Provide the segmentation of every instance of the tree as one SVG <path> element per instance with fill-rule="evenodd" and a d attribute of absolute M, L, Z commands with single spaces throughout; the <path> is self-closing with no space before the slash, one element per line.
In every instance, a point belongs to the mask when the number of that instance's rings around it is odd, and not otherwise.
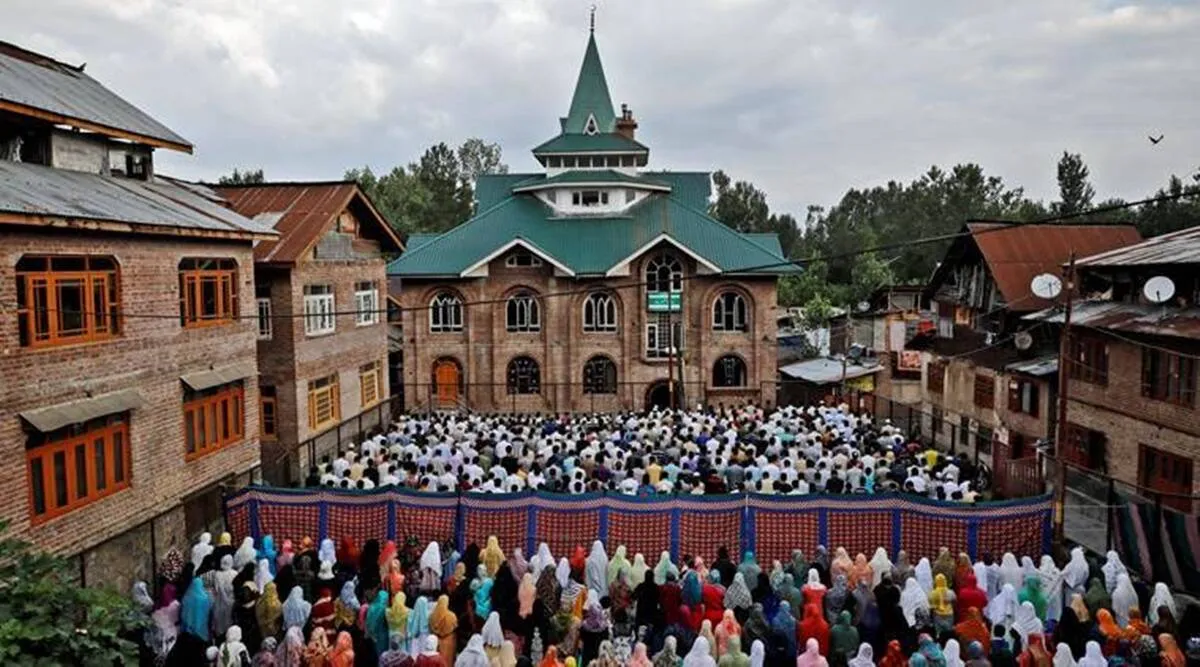
<path fill-rule="evenodd" d="M 1057 165 L 1057 177 L 1059 188 L 1059 201 L 1052 206 L 1053 212 L 1057 215 L 1068 215 L 1083 212 L 1091 207 L 1095 191 L 1089 181 L 1089 171 L 1080 154 L 1064 152 Z"/>
<path fill-rule="evenodd" d="M 470 138 L 457 148 L 457 157 L 461 175 L 473 188 L 480 175 L 491 174 L 508 174 L 508 166 L 502 162 L 502 151 L 498 144 L 485 142 L 478 138 Z"/>
<path fill-rule="evenodd" d="M 733 182 L 725 172 L 717 171 L 712 177 L 716 190 L 716 199 L 710 206 L 709 215 L 740 233 L 769 231 L 766 228 L 770 217 L 770 213 L 765 194 L 751 183 L 744 181 Z"/>
<path fill-rule="evenodd" d="M 0 616 L 0 664 L 111 666 L 115 664 L 136 664 L 138 659 L 137 645 L 127 638 L 145 626 L 146 621 L 138 616 L 129 597 L 107 589 L 80 587 L 73 577 L 74 569 L 65 559 L 39 550 L 30 543 L 8 536 L 6 524 L 0 523 Z"/>
<path fill-rule="evenodd" d="M 1135 216 L 1126 217 L 1135 221 L 1140 232 L 1147 237 L 1163 234 L 1193 227 L 1200 226 L 1200 167 L 1194 173 L 1185 179 L 1175 175 L 1171 176 L 1166 187 L 1159 189 L 1152 198 L 1175 197 L 1179 198 L 1147 204 L 1140 207 Z"/>
<path fill-rule="evenodd" d="M 218 180 L 218 185 L 236 185 L 259 184 L 266 182 L 263 169 L 240 171 L 236 167 L 230 175 L 222 175 Z"/>

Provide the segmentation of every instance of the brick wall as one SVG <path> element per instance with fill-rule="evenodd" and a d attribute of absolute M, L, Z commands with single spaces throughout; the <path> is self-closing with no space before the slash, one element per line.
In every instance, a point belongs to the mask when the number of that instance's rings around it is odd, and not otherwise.
<path fill-rule="evenodd" d="M 259 461 L 257 384 L 253 376 L 245 380 L 245 441 L 185 463 L 181 375 L 231 363 L 255 362 L 254 285 L 250 244 L 193 241 L 5 230 L 0 253 L 0 304 L 16 304 L 15 264 L 22 255 L 44 253 L 110 255 L 119 261 L 123 334 L 117 340 L 37 350 L 19 347 L 17 316 L 8 309 L 0 320 L 0 464 L 0 515 L 18 533 L 59 552 L 76 554 L 179 504 L 188 494 L 255 466 Z M 25 453 L 26 433 L 19 412 L 128 388 L 137 389 L 146 404 L 132 413 L 130 424 L 132 487 L 35 527 L 31 527 Z M 234 258 L 238 263 L 239 309 L 244 319 L 222 326 L 186 330 L 180 325 L 178 263 L 184 257 Z"/>
<path fill-rule="evenodd" d="M 490 262 L 487 279 L 434 281 L 406 278 L 399 299 L 403 308 L 405 397 L 409 407 L 424 406 L 430 398 L 433 364 L 440 358 L 454 358 L 463 370 L 470 406 L 476 410 L 577 411 L 643 408 L 650 385 L 668 378 L 667 360 L 650 360 L 644 357 L 646 313 L 644 287 L 635 286 L 643 280 L 645 263 L 656 253 L 652 250 L 632 264 L 630 276 L 601 279 L 556 278 L 553 267 L 521 268 L 505 267 L 505 255 Z M 774 277 L 739 279 L 701 277 L 684 282 L 684 383 L 692 395 L 701 388 L 708 403 L 773 400 L 776 371 L 776 282 Z M 618 314 L 616 333 L 583 333 L 583 311 L 586 292 L 541 299 L 541 331 L 534 333 L 511 333 L 506 330 L 505 298 L 523 288 L 542 295 L 605 288 L 615 289 Z M 428 306 L 434 295 L 445 288 L 458 293 L 466 303 L 494 301 L 466 308 L 463 333 L 430 333 Z M 750 320 L 748 333 L 716 332 L 711 327 L 713 300 L 728 288 L 739 292 L 746 298 Z M 587 360 L 598 353 L 610 357 L 617 366 L 618 393 L 614 396 L 593 396 L 582 393 L 583 367 Z M 542 394 L 511 396 L 506 391 L 507 362 L 521 354 L 535 359 L 541 368 Z M 717 359 L 727 353 L 742 357 L 748 374 L 745 388 L 712 388 L 712 368 Z M 684 275 L 694 275 L 695 263 L 685 260 Z M 688 395 L 689 403 L 700 398 Z"/>
<path fill-rule="evenodd" d="M 297 444 L 317 434 L 308 425 L 308 381 L 337 373 L 339 380 L 341 419 L 349 419 L 369 407 L 362 404 L 359 367 L 377 360 L 382 368 L 381 398 L 389 396 L 387 367 L 388 329 L 386 314 L 381 312 L 375 325 L 357 326 L 355 313 L 355 282 L 371 280 L 379 291 L 379 310 L 385 309 L 387 293 L 386 264 L 381 258 L 334 260 L 307 260 L 288 270 L 261 266 L 257 269 L 260 281 L 270 285 L 272 308 L 275 315 L 273 339 L 258 343 L 262 384 L 276 387 L 279 441 L 263 445 L 264 466 L 267 470 L 294 451 Z M 305 332 L 303 317 L 293 317 L 304 312 L 304 286 L 329 283 L 334 286 L 336 318 L 335 333 L 309 337 Z M 296 470 L 303 470 L 309 462 L 294 458 Z"/>
<path fill-rule="evenodd" d="M 1142 443 L 1195 460 L 1200 458 L 1200 407 L 1185 407 L 1143 397 L 1141 391 L 1142 347 L 1107 337 L 1109 358 L 1107 386 L 1075 380 L 1070 381 L 1067 422 L 1105 433 L 1107 437 L 1106 457 L 1109 474 L 1124 482 L 1136 484 L 1138 480 L 1138 444 Z M 1193 491 L 1200 492 L 1199 485 Z"/>

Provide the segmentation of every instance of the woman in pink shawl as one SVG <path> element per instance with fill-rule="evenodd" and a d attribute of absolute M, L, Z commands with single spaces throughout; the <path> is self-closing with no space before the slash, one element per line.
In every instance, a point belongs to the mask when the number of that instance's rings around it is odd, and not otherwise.
<path fill-rule="evenodd" d="M 819 652 L 819 646 L 816 639 L 811 638 L 806 641 L 805 651 L 800 654 L 796 659 L 796 667 L 828 667 L 828 663 L 825 658 Z"/>
<path fill-rule="evenodd" d="M 520 618 L 524 619 L 529 617 L 532 613 L 534 604 L 536 597 L 536 586 L 531 572 L 526 571 L 522 578 L 519 586 L 517 595 L 518 599 L 518 614 Z"/>
<path fill-rule="evenodd" d="M 830 565 L 830 580 L 836 580 L 838 575 L 846 575 L 848 580 L 853 563 L 844 547 L 838 547 L 835 552 L 835 556 Z"/>
<path fill-rule="evenodd" d="M 726 610 L 721 621 L 714 630 L 718 657 L 725 655 L 728 649 L 728 642 L 731 637 L 740 637 L 741 633 L 741 628 L 736 619 L 732 610 Z"/>
<path fill-rule="evenodd" d="M 848 579 L 849 588 L 852 590 L 856 589 L 859 581 L 864 581 L 871 587 L 874 577 L 873 570 L 866 557 L 863 553 L 859 553 L 855 558 L 854 562 L 849 572 Z"/>
<path fill-rule="evenodd" d="M 652 662 L 648 656 L 647 651 L 647 645 L 643 642 L 638 642 L 635 647 L 632 655 L 628 663 L 628 667 L 652 667 Z"/>

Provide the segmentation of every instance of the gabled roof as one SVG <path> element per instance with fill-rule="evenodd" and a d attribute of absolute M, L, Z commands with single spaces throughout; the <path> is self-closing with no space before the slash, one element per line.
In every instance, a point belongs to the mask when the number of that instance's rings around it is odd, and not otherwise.
<path fill-rule="evenodd" d="M 1052 306 L 1052 302 L 1034 296 L 1031 292 L 1031 281 L 1037 275 L 1044 273 L 1060 274 L 1072 251 L 1080 258 L 1141 242 L 1141 235 L 1132 224 L 1076 224 L 1054 223 L 1008 225 L 997 223 L 969 223 L 963 228 L 970 234 L 955 240 L 930 282 L 929 288 L 934 291 L 948 278 L 951 272 L 972 245 L 977 248 L 988 268 L 1004 301 L 1011 312 L 1031 312 Z"/>
<path fill-rule="evenodd" d="M 5 42 L 0 42 L 0 110 L 7 111 L 55 123 L 67 125 L 144 144 L 192 153 L 193 145 L 86 74 L 82 66 L 75 67 Z"/>
<path fill-rule="evenodd" d="M 649 148 L 637 141 L 615 133 L 604 133 L 592 135 L 563 133 L 539 145 L 532 151 L 535 156 L 557 154 L 628 153 L 649 153 Z"/>
<path fill-rule="evenodd" d="M 633 175 L 615 170 L 602 169 L 600 170 L 576 170 L 563 172 L 551 177 L 540 175 L 532 177 L 513 186 L 512 193 L 526 192 L 559 185 L 627 185 L 670 192 L 671 186 L 666 183 L 637 175 Z"/>
<path fill-rule="evenodd" d="M 562 134 L 584 134 L 590 116 L 594 119 L 600 133 L 613 132 L 616 118 L 606 79 L 593 32 L 589 37 L 567 118 L 562 121 Z"/>
<path fill-rule="evenodd" d="M 274 239 L 276 235 L 271 228 L 228 209 L 219 201 L 160 177 L 147 181 L 59 169 L 34 164 L 0 161 L 0 223 L 45 226 L 72 226 L 84 220 L 111 231 L 129 232 L 166 233 L 176 235 L 215 235 L 233 238 L 252 238 Z"/>
<path fill-rule="evenodd" d="M 1077 259 L 1076 263 L 1077 267 L 1109 267 L 1184 264 L 1200 264 L 1200 227 L 1192 227 L 1152 238 L 1124 247 Z"/>
<path fill-rule="evenodd" d="M 480 213 L 470 220 L 409 251 L 389 265 L 389 274 L 410 277 L 428 276 L 454 277 L 514 239 L 522 239 L 568 267 L 578 276 L 602 276 L 646 244 L 663 235 L 724 272 L 771 275 L 798 271 L 784 257 L 763 246 L 761 236 L 757 242 L 664 193 L 650 196 L 632 207 L 622 216 L 556 218 L 553 210 L 529 194 L 515 195 Z"/>
<path fill-rule="evenodd" d="M 393 250 L 398 251 L 404 247 L 398 236 L 354 181 L 337 181 L 214 186 L 214 190 L 229 201 L 230 205 L 241 214 L 268 222 L 280 235 L 277 241 L 261 242 L 254 248 L 255 262 L 291 264 L 297 262 L 329 228 L 341 213 L 357 201 L 368 214 L 358 216 L 360 224 L 373 224 L 381 237 L 393 243 Z"/>

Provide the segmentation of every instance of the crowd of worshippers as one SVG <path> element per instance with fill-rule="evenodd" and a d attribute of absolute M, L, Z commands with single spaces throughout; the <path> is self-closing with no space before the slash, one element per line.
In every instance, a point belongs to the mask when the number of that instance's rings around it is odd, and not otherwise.
<path fill-rule="evenodd" d="M 973 503 L 981 490 L 971 488 L 978 470 L 967 456 L 945 456 L 911 438 L 889 423 L 875 424 L 869 415 L 852 413 L 847 406 L 785 407 L 769 411 L 750 405 L 740 407 L 580 416 L 429 415 L 403 417 L 386 435 L 380 434 L 310 469 L 304 485 L 366 490 L 387 486 L 442 492 L 510 493 L 531 490 L 577 494 L 603 491 L 630 495 L 756 492 L 774 494 L 908 492 L 941 499 Z"/>
<path fill-rule="evenodd" d="M 794 551 L 787 562 L 758 563 L 751 552 L 736 560 L 722 547 L 712 561 L 686 555 L 675 563 L 664 551 L 652 567 L 640 552 L 631 558 L 622 545 L 608 551 L 599 541 L 557 559 L 544 542 L 530 559 L 515 548 L 506 554 L 494 537 L 461 553 L 437 544 L 340 541 L 284 543 L 278 552 L 270 536 L 234 547 L 226 533 L 213 544 L 207 534 L 193 547 L 190 559 L 173 550 L 163 565 L 157 601 L 142 582 L 134 585 L 134 600 L 151 619 L 142 641 L 142 665 L 246 667 L 793 667 L 1194 667 L 1200 664 L 1200 610 L 1177 599 L 1162 582 L 1149 587 L 1134 581 L 1114 551 L 1102 563 L 1089 561 L 1078 547 L 1061 567 L 1048 555 L 1037 563 L 1005 552 L 997 562 L 987 555 L 977 562 L 943 549 L 933 561 L 878 549 L 871 557 L 818 547 L 813 554 Z"/>

